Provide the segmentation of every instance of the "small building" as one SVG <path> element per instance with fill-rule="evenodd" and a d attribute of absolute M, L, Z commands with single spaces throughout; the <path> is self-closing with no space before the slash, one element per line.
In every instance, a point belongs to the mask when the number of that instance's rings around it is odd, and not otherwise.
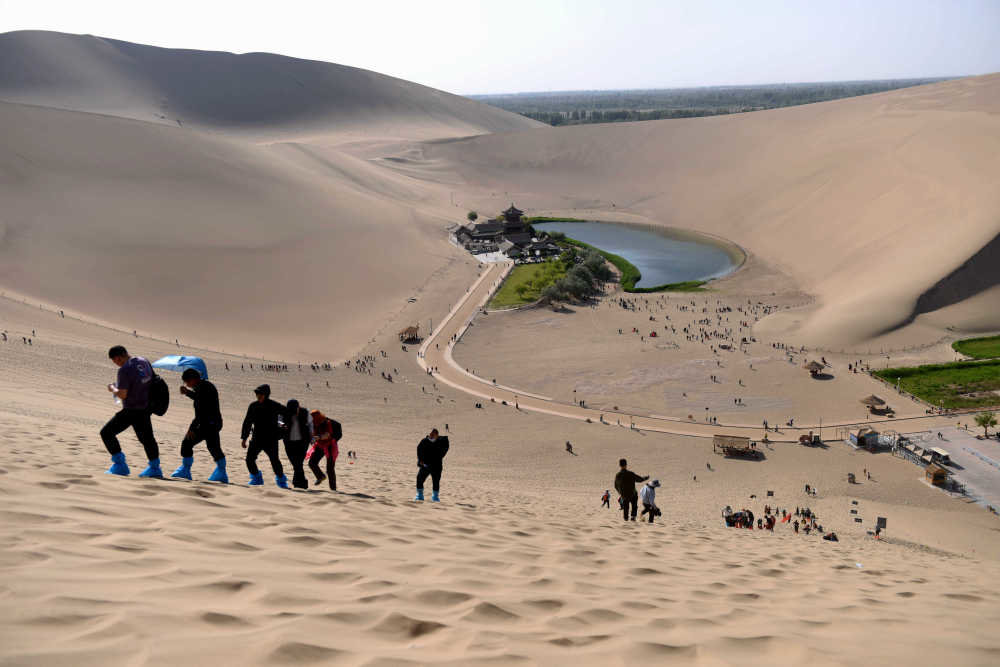
<path fill-rule="evenodd" d="M 506 251 L 498 247 L 506 241 L 510 241 L 513 245 L 520 247 L 522 251 L 533 242 L 532 231 L 522 212 L 511 204 L 510 208 L 500 214 L 497 218 L 480 222 L 470 222 L 459 227 L 455 232 L 455 240 L 461 245 L 474 254 L 485 252 Z"/>
<path fill-rule="evenodd" d="M 763 453 L 756 449 L 756 445 L 747 437 L 741 436 L 719 435 L 713 435 L 713 451 L 720 453 L 727 457 L 734 457 L 756 459 L 760 459 Z"/>
<path fill-rule="evenodd" d="M 947 483 L 948 473 L 946 469 L 935 463 L 932 463 L 925 468 L 925 477 L 927 481 L 936 486 L 943 486 Z"/>
<path fill-rule="evenodd" d="M 931 456 L 933 463 L 945 465 L 950 464 L 950 455 L 947 451 L 936 447 L 926 450 Z"/>
<path fill-rule="evenodd" d="M 868 427 L 861 427 L 855 432 L 850 432 L 849 437 L 850 444 L 856 448 L 863 448 L 873 452 L 879 447 L 879 433 Z"/>
<path fill-rule="evenodd" d="M 516 208 L 512 202 L 510 207 L 501 214 L 505 222 L 512 223 L 519 223 L 523 224 L 523 218 L 524 212 Z"/>
<path fill-rule="evenodd" d="M 525 253 L 531 256 L 545 258 L 561 255 L 563 250 L 556 244 L 548 240 L 540 241 L 533 239 L 531 243 L 525 248 Z"/>

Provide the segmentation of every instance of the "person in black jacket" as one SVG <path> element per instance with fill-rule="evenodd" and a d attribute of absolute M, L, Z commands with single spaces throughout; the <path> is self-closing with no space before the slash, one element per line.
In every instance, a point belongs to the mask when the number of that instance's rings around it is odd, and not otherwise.
<path fill-rule="evenodd" d="M 293 468 L 293 487 L 304 489 L 308 488 L 308 483 L 305 475 L 303 466 L 307 450 L 312 439 L 312 422 L 308 410 L 300 406 L 298 400 L 292 399 L 287 402 L 284 418 L 285 429 L 284 434 L 285 452 Z"/>
<path fill-rule="evenodd" d="M 193 400 L 195 416 L 181 444 L 182 465 L 171 475 L 175 478 L 191 479 L 191 469 L 193 462 L 193 446 L 204 441 L 217 466 L 208 480 L 228 483 L 225 456 L 221 447 L 220 434 L 223 425 L 218 392 L 213 383 L 203 378 L 198 370 L 189 368 L 182 373 L 183 384 L 180 389 L 181 394 Z"/>
<path fill-rule="evenodd" d="M 627 460 L 623 458 L 619 461 L 620 471 L 615 475 L 614 486 L 620 497 L 622 502 L 623 517 L 625 521 L 630 521 L 629 510 L 631 510 L 631 521 L 636 521 L 638 502 L 638 494 L 635 487 L 636 483 L 644 482 L 650 478 L 647 476 L 640 476 L 633 472 L 627 469 Z"/>
<path fill-rule="evenodd" d="M 249 485 L 263 485 L 262 474 L 258 468 L 256 461 L 261 451 L 267 454 L 273 469 L 277 486 L 281 488 L 288 488 L 287 482 L 279 456 L 278 443 L 282 433 L 283 425 L 282 420 L 285 410 L 284 406 L 270 398 L 270 386 L 263 383 L 254 390 L 257 399 L 248 406 L 241 432 L 242 448 L 247 449 L 246 463 L 250 476 Z M 247 438 L 251 438 L 248 449 Z"/>
<path fill-rule="evenodd" d="M 436 427 L 425 438 L 421 440 L 417 447 L 418 471 L 416 483 L 417 491 L 415 500 L 420 501 L 424 500 L 423 485 L 427 477 L 431 476 L 433 485 L 432 502 L 439 502 L 440 481 L 442 472 L 443 459 L 449 450 L 450 445 L 448 437 L 440 437 Z"/>

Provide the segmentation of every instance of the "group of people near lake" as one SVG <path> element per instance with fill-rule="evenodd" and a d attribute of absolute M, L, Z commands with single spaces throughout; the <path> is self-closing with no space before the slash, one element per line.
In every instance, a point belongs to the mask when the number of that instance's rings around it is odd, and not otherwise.
<path fill-rule="evenodd" d="M 290 488 L 279 453 L 279 441 L 283 441 L 286 456 L 292 468 L 292 487 L 306 490 L 309 484 L 304 469 L 307 462 L 319 485 L 327 481 L 331 490 L 337 490 L 335 463 L 339 454 L 339 442 L 343 436 L 341 424 L 316 409 L 309 411 L 293 398 L 283 405 L 272 399 L 270 385 L 262 384 L 253 389 L 255 400 L 249 404 L 241 428 L 241 447 L 246 450 L 245 461 L 251 486 L 263 486 L 263 474 L 256 463 L 262 452 L 268 457 L 278 488 Z M 146 358 L 130 355 L 124 346 L 116 345 L 109 350 L 108 356 L 118 368 L 116 382 L 106 386 L 122 407 L 99 432 L 113 462 L 107 473 L 126 476 L 131 473 L 117 436 L 131 427 L 144 449 L 148 464 L 138 476 L 148 478 L 163 478 L 158 444 L 154 436 L 151 416 L 164 414 L 169 400 L 169 389 Z M 221 443 L 222 419 L 218 389 L 196 369 L 188 368 L 182 371 L 180 393 L 193 401 L 194 417 L 185 434 L 180 447 L 181 464 L 170 476 L 174 478 L 191 480 L 195 446 L 204 442 L 216 466 L 207 481 L 229 483 L 225 455 Z M 433 486 L 432 500 L 438 502 L 444 457 L 450 448 L 449 440 L 433 429 L 417 446 L 418 471 L 416 482 L 416 500 L 423 500 L 424 481 L 430 476 Z M 326 459 L 325 471 L 319 465 Z"/>

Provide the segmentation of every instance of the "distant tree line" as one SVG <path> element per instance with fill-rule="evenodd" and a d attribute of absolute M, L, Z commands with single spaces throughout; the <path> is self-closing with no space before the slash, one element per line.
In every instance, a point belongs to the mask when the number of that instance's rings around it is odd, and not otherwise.
<path fill-rule="evenodd" d="M 563 125 L 683 118 L 738 113 L 819 102 L 886 91 L 945 80 L 946 79 L 906 79 L 790 84 L 773 84 L 753 86 L 730 86 L 695 88 L 604 91 L 574 91 L 470 96 L 476 100 L 556 126 Z"/>

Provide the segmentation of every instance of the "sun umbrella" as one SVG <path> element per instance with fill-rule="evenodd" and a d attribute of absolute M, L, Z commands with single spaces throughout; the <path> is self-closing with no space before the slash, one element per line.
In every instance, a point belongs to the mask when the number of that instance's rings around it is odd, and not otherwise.
<path fill-rule="evenodd" d="M 820 363 L 815 361 L 812 361 L 804 366 L 805 369 L 814 374 L 818 373 L 826 368 Z"/>
<path fill-rule="evenodd" d="M 860 400 L 861 403 L 870 407 L 880 406 L 885 404 L 885 401 L 875 395 L 871 395 Z"/>
<path fill-rule="evenodd" d="M 204 361 L 198 357 L 179 355 L 168 355 L 156 361 L 152 365 L 154 368 L 181 372 L 189 368 L 193 368 L 199 372 L 202 379 L 207 379 L 207 369 Z"/>

